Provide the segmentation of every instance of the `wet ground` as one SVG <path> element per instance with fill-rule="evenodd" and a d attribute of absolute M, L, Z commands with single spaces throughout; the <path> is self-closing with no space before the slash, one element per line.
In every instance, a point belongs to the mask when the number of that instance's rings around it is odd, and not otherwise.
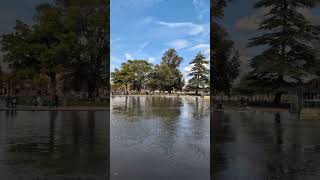
<path fill-rule="evenodd" d="M 213 179 L 218 180 L 278 180 L 315 180 L 320 179 L 320 121 L 312 121 L 298 120 L 296 116 L 285 112 L 279 114 L 275 113 L 249 112 L 211 112 L 212 119 L 213 143 L 212 161 Z"/>
<path fill-rule="evenodd" d="M 52 180 L 75 179 L 79 180 L 86 179 L 92 179 L 103 180 L 107 179 L 107 132 L 108 112 L 67 112 L 58 112 L 52 111 L 48 112 L 44 111 L 40 112 L 26 111 L 0 111 L 0 180 Z"/>
<path fill-rule="evenodd" d="M 113 97 L 112 102 L 113 108 L 112 112 L 111 135 L 111 180 L 195 180 L 209 180 L 210 176 L 210 147 L 209 102 L 193 97 L 171 97 L 149 96 L 131 96 L 129 97 Z"/>

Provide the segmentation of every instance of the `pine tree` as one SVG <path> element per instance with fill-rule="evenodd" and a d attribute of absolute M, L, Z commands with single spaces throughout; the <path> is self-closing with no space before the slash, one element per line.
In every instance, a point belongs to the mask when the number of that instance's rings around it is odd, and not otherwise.
<path fill-rule="evenodd" d="M 312 25 L 300 11 L 298 10 L 302 8 L 310 8 L 314 7 L 317 1 L 315 0 L 260 0 L 255 4 L 255 8 L 264 8 L 269 10 L 264 16 L 264 20 L 260 24 L 258 29 L 265 33 L 260 36 L 250 39 L 249 47 L 262 46 L 267 48 L 260 54 L 254 57 L 251 62 L 252 70 L 251 75 L 256 81 L 258 86 L 264 85 L 270 88 L 274 89 L 275 96 L 274 103 L 279 104 L 281 101 L 282 94 L 285 93 L 287 88 L 301 84 L 303 80 L 315 74 L 319 66 L 317 62 L 314 49 L 312 45 L 311 40 L 318 38 L 318 28 Z"/>
<path fill-rule="evenodd" d="M 209 70 L 208 69 L 205 65 L 209 63 L 209 62 L 205 60 L 206 58 L 200 53 L 198 53 L 194 59 L 189 63 L 193 65 L 193 66 L 189 75 L 190 76 L 192 77 L 189 81 L 187 88 L 191 90 L 195 90 L 196 92 L 197 95 L 198 93 L 198 91 L 206 88 L 208 85 L 209 80 L 208 77 Z"/>
<path fill-rule="evenodd" d="M 234 42 L 230 38 L 228 34 L 225 30 L 219 23 L 224 14 L 224 9 L 231 0 L 213 0 L 211 4 L 211 9 L 212 15 L 211 30 L 212 33 L 211 38 L 211 43 L 210 66 L 210 94 L 212 95 L 223 92 L 229 96 L 231 90 L 233 81 L 237 78 L 239 74 L 240 60 L 239 53 L 234 47 Z"/>

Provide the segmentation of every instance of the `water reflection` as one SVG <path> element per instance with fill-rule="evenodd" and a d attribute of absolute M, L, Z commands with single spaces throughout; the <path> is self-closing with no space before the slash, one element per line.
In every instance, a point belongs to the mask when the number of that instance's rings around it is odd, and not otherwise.
<path fill-rule="evenodd" d="M 177 97 L 143 96 L 132 96 L 128 97 L 113 97 L 112 102 L 111 145 L 111 180 L 127 180 L 129 177 L 131 180 L 184 179 L 188 180 L 197 179 L 209 179 L 209 138 L 210 134 L 209 123 L 209 107 L 208 102 L 199 99 L 198 102 L 195 98 Z"/>
<path fill-rule="evenodd" d="M 312 179 L 318 179 L 320 175 L 320 149 L 319 142 L 320 132 L 316 129 L 320 127 L 320 122 L 314 121 L 303 121 L 295 119 L 296 116 L 285 113 L 242 113 L 212 112 L 214 145 L 213 155 L 214 165 L 213 178 L 218 180 L 241 179 L 245 180 L 250 179 L 274 179 L 279 180 Z"/>
<path fill-rule="evenodd" d="M 60 179 L 64 178 L 93 179 L 106 179 L 107 159 L 107 155 L 106 151 L 107 145 L 107 130 L 106 125 L 108 122 L 108 112 L 57 112 L 53 111 L 47 112 L 22 112 L 0 112 L 0 125 L 1 129 L 0 138 L 0 169 L 1 179 L 15 180 L 16 179 Z"/>

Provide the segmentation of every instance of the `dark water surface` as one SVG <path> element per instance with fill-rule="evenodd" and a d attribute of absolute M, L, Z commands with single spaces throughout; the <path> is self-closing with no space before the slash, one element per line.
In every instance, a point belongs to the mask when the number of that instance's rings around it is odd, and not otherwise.
<path fill-rule="evenodd" d="M 316 180 L 320 179 L 320 121 L 314 121 L 298 120 L 295 115 L 291 115 L 288 113 L 275 114 L 277 113 L 257 113 L 253 112 L 243 113 L 238 112 L 236 113 L 212 112 L 213 140 L 213 179 L 218 180 L 312 180 Z"/>
<path fill-rule="evenodd" d="M 106 175 L 107 163 L 107 155 L 106 151 L 107 147 L 107 132 L 108 112 L 31 112 L 14 112 L 2 111 L 0 114 L 0 180 L 21 180 L 62 179 L 75 179 L 79 180 L 84 179 L 99 179 L 103 180 L 107 179 Z"/>
<path fill-rule="evenodd" d="M 113 97 L 111 101 L 113 108 L 111 118 L 111 180 L 209 180 L 210 174 L 210 141 L 209 102 L 193 97 L 155 97 L 132 96 L 130 97 Z"/>

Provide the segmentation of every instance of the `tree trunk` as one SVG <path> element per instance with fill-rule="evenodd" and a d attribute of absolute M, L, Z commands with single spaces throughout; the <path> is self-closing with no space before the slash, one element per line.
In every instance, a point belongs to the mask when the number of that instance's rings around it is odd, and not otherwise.
<path fill-rule="evenodd" d="M 88 85 L 88 96 L 89 98 L 93 98 L 93 95 L 96 89 L 95 82 L 95 80 L 89 80 Z"/>
<path fill-rule="evenodd" d="M 282 92 L 279 92 L 275 94 L 274 103 L 276 105 L 280 105 L 281 102 Z"/>

